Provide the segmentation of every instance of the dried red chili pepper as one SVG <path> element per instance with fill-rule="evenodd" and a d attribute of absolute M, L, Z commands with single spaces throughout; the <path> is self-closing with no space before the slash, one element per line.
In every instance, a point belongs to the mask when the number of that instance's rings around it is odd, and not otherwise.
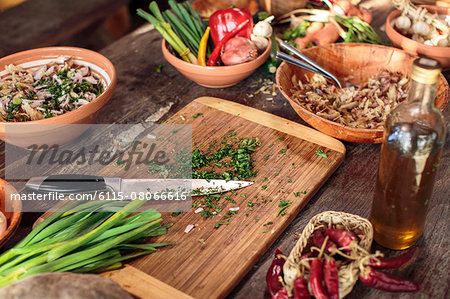
<path fill-rule="evenodd" d="M 370 259 L 368 265 L 374 268 L 381 269 L 391 269 L 398 268 L 410 260 L 413 256 L 416 251 L 417 251 L 418 247 L 417 247 L 413 249 L 395 257 L 389 258 L 379 258 L 375 259 L 375 258 Z"/>
<path fill-rule="evenodd" d="M 308 282 L 305 278 L 301 277 L 298 277 L 294 280 L 293 284 L 294 292 L 294 299 L 306 299 L 311 298 L 311 297 L 308 290 Z"/>
<path fill-rule="evenodd" d="M 211 54 L 208 61 L 208 66 L 215 66 L 217 63 L 218 59 L 219 59 L 222 48 L 228 40 L 235 36 L 238 33 L 249 23 L 249 20 L 245 20 L 234 28 L 234 29 L 226 34 L 218 43 Z"/>
<path fill-rule="evenodd" d="M 420 290 L 422 286 L 418 283 L 405 279 L 396 276 L 382 271 L 367 267 L 365 273 L 361 273 L 359 277 L 362 283 L 372 288 L 373 288 L 390 292 L 414 292 Z"/>
<path fill-rule="evenodd" d="M 329 295 L 330 299 L 338 299 L 339 297 L 339 290 L 338 273 L 338 269 L 335 260 L 331 258 L 327 258 L 324 263 L 323 268 L 324 276 L 324 280 L 328 295 Z"/>
<path fill-rule="evenodd" d="M 323 262 L 317 258 L 312 260 L 310 270 L 310 284 L 313 295 L 316 299 L 325 299 L 329 298 L 328 294 L 327 294 L 324 286 L 323 275 Z"/>
<path fill-rule="evenodd" d="M 350 245 L 352 241 L 356 239 L 356 236 L 352 233 L 348 231 L 344 230 L 336 229 L 326 229 L 324 234 L 327 236 L 340 247 L 346 247 Z"/>
<path fill-rule="evenodd" d="M 253 28 L 253 19 L 251 14 L 248 9 L 244 8 L 243 9 L 235 8 L 228 8 L 230 9 L 218 10 L 211 15 L 209 19 L 209 25 L 211 29 L 211 37 L 216 48 L 219 43 L 227 34 L 235 29 L 238 25 L 247 20 L 248 20 L 244 28 L 237 33 L 237 36 L 241 36 L 245 38 L 250 39 Z"/>
<path fill-rule="evenodd" d="M 324 240 L 325 242 L 325 237 L 321 231 L 317 230 L 316 230 L 313 235 L 313 241 L 314 245 L 320 248 L 322 247 Z M 328 239 L 325 246 L 325 251 L 327 254 L 331 254 L 333 252 L 334 248 L 337 248 L 335 243 L 329 239 Z"/>
<path fill-rule="evenodd" d="M 283 266 L 286 260 L 278 256 L 282 254 L 282 252 L 277 248 L 275 251 L 275 256 L 270 267 L 269 268 L 266 275 L 266 283 L 270 294 L 273 296 L 283 287 L 280 281 L 279 282 L 279 278 L 283 273 Z"/>
<path fill-rule="evenodd" d="M 272 299 L 289 299 L 289 297 L 287 289 L 284 287 L 282 288 L 272 296 Z"/>
<path fill-rule="evenodd" d="M 318 252 L 316 251 L 311 251 L 309 252 L 308 252 L 301 256 L 299 260 L 301 261 L 302 260 L 310 258 L 316 257 L 318 256 Z"/>

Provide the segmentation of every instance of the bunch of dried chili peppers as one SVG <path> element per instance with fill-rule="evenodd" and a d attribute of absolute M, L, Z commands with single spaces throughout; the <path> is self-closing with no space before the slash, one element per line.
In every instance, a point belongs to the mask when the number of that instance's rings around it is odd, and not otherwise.
<path fill-rule="evenodd" d="M 369 287 L 390 292 L 414 292 L 421 289 L 421 284 L 395 276 L 379 269 L 392 269 L 397 268 L 409 261 L 417 250 L 416 248 L 392 258 L 384 258 L 382 253 L 378 252 L 371 254 L 359 246 L 357 236 L 350 231 L 338 229 L 329 229 L 319 228 L 314 232 L 308 252 L 301 257 L 297 269 L 297 277 L 291 286 L 286 285 L 283 280 L 283 266 L 287 258 L 276 248 L 275 257 L 266 275 L 266 281 L 269 292 L 273 299 L 297 298 L 295 299 L 311 298 L 311 293 L 316 299 L 339 298 L 338 268 L 343 264 L 357 261 L 360 269 L 359 280 Z"/>

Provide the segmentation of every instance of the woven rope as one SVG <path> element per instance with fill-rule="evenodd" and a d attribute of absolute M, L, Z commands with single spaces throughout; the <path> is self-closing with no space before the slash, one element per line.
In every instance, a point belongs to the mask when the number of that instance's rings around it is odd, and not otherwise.
<path fill-rule="evenodd" d="M 366 219 L 356 215 L 341 212 L 327 211 L 313 217 L 304 229 L 300 237 L 291 252 L 284 266 L 284 280 L 287 285 L 292 285 L 294 280 L 297 276 L 297 266 L 303 251 L 311 238 L 314 231 L 320 227 L 343 229 L 353 232 L 360 240 L 359 245 L 369 252 L 373 238 L 373 229 L 371 223 Z M 338 270 L 339 280 L 339 296 L 342 298 L 349 294 L 357 281 L 359 273 L 357 262 L 353 262 L 339 266 Z M 304 273 L 308 276 L 310 273 Z"/>

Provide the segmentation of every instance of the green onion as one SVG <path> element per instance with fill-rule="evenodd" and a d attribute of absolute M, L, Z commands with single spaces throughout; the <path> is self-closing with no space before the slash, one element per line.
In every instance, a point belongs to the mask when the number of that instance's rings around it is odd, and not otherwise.
<path fill-rule="evenodd" d="M 39 273 L 69 271 L 80 273 L 105 271 L 120 268 L 124 260 L 155 252 L 157 247 L 172 245 L 168 243 L 144 244 L 139 243 L 152 236 L 165 234 L 169 225 L 161 226 L 161 214 L 153 209 L 149 209 L 132 215 L 146 201 L 140 200 L 135 201 L 113 202 L 98 201 L 83 203 L 79 202 L 71 204 L 57 211 L 39 225 L 21 242 L 11 249 L 0 255 L 0 287 L 7 285 L 25 277 Z M 99 212 L 112 209 L 121 208 L 116 212 Z M 135 251 L 131 254 L 127 254 L 128 251 Z"/>
<path fill-rule="evenodd" d="M 195 32 L 200 41 L 204 31 L 200 29 L 196 21 L 196 20 L 193 19 L 188 12 L 184 7 L 182 4 L 177 4 L 180 12 L 184 19 L 186 24 L 190 27 L 193 32 Z M 196 23 L 197 25 L 197 26 L 195 25 Z M 171 2 L 170 0 L 169 3 Z"/>
<path fill-rule="evenodd" d="M 174 32 L 169 24 L 163 21 L 159 20 L 150 14 L 141 9 L 137 9 L 137 14 L 145 19 L 152 24 L 154 27 L 173 48 L 179 54 L 181 58 L 187 62 L 194 63 L 196 64 L 196 59 L 195 57 L 186 46 Z M 164 20 L 162 16 L 161 14 L 161 19 Z"/>
<path fill-rule="evenodd" d="M 178 17 L 174 15 L 171 11 L 167 10 L 166 12 L 165 10 L 165 14 L 180 32 L 181 31 L 184 36 L 195 46 L 195 50 L 198 51 L 199 43 L 200 43 L 200 39 L 196 37 L 192 30 L 187 27 Z"/>
<path fill-rule="evenodd" d="M 150 14 L 141 9 L 137 9 L 137 14 L 153 24 L 155 28 L 173 48 L 183 60 L 196 64 L 197 64 L 196 56 L 198 52 L 200 41 L 206 29 L 205 25 L 196 11 L 192 9 L 188 1 L 180 4 L 173 0 L 169 0 L 168 3 L 171 8 L 171 10 L 160 11 L 156 2 L 152 1 L 149 6 Z M 209 48 L 207 52 L 211 52 Z"/>
<path fill-rule="evenodd" d="M 49 262 L 54 260 L 85 244 L 90 241 L 101 235 L 105 231 L 112 227 L 121 220 L 130 214 L 130 212 L 136 212 L 136 209 L 146 202 L 142 200 L 136 200 L 131 202 L 119 211 L 109 218 L 98 227 L 84 235 L 70 241 L 63 245 L 53 249 L 49 252 L 48 257 Z"/>

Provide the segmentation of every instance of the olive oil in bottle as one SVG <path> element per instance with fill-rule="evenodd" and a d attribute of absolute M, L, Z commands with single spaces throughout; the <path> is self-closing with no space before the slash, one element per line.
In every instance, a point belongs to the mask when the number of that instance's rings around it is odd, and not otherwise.
<path fill-rule="evenodd" d="M 424 227 L 426 214 L 433 188 L 436 173 L 445 138 L 445 124 L 441 113 L 433 104 L 435 90 L 441 69 L 437 61 L 426 58 L 418 58 L 414 62 L 411 74 L 410 90 L 408 100 L 397 106 L 386 119 L 384 138 L 381 150 L 375 193 L 370 216 L 370 220 L 374 228 L 374 238 L 376 242 L 385 247 L 393 249 L 405 249 L 413 245 L 421 235 Z"/>

